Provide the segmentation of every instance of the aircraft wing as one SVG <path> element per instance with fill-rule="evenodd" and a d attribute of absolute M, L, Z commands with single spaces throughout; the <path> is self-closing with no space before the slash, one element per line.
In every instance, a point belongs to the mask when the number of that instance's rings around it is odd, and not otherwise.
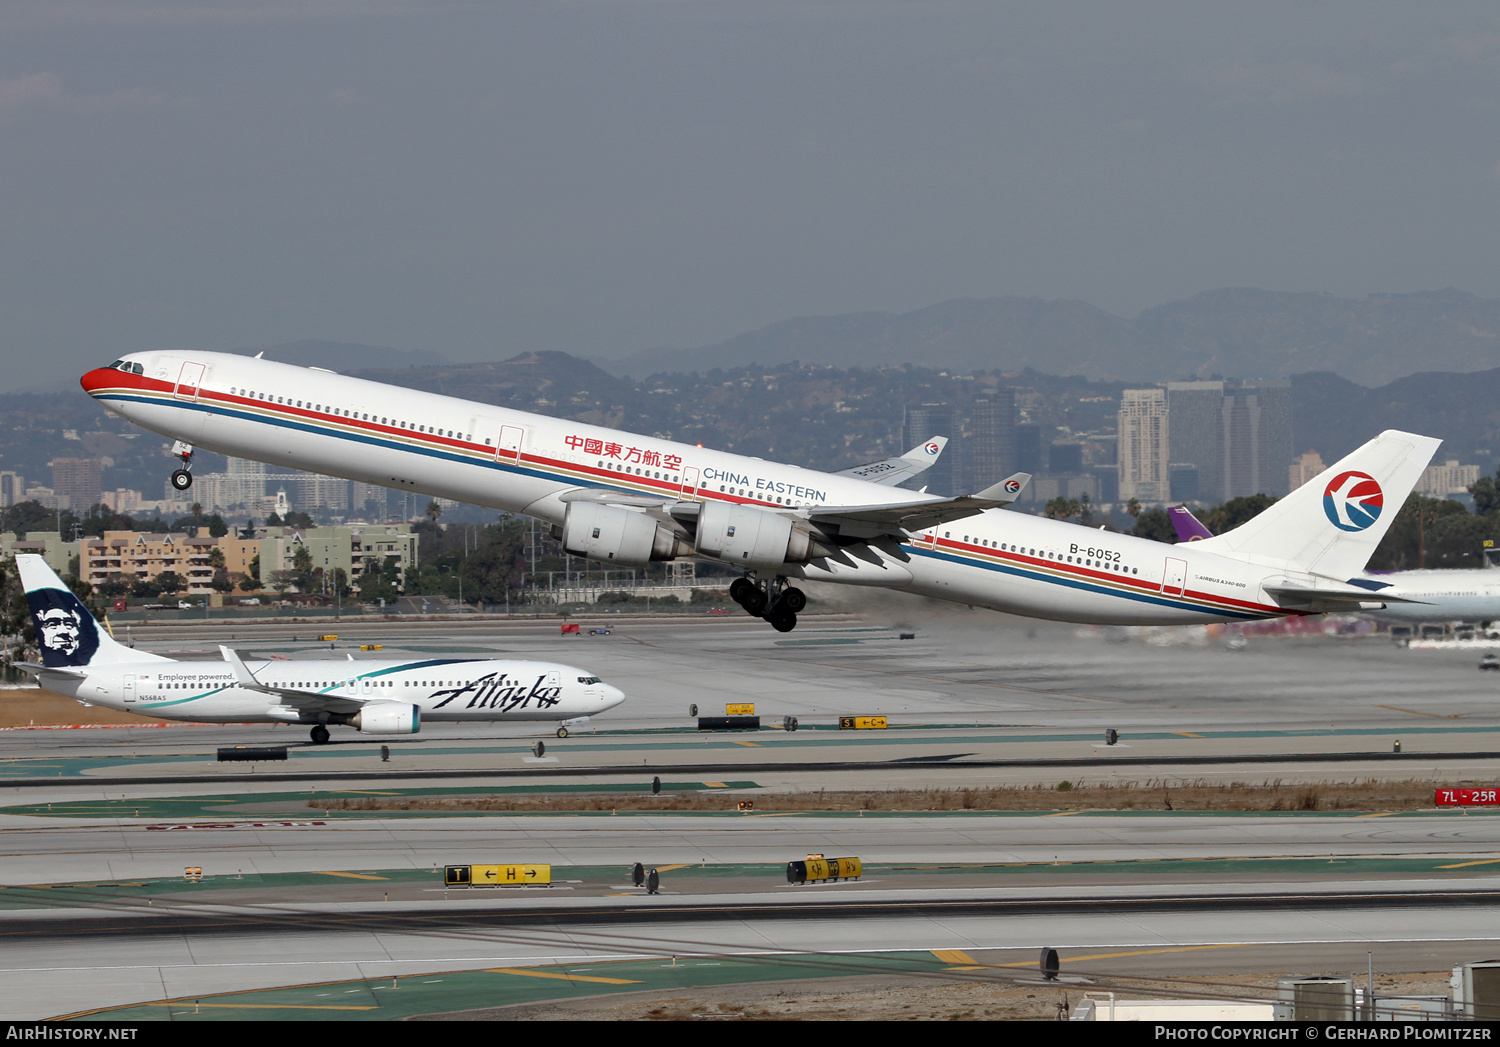
<path fill-rule="evenodd" d="M 673 499 L 669 497 L 613 491 L 599 488 L 576 488 L 565 492 L 558 496 L 562 503 L 579 502 L 591 502 L 647 508 L 658 508 L 672 503 Z"/>
<path fill-rule="evenodd" d="M 364 700 L 296 689 L 261 684 L 235 651 L 221 644 L 220 650 L 226 662 L 232 667 L 238 687 L 276 697 L 284 703 L 297 709 L 311 711 L 323 710 L 339 713 L 355 713 L 366 704 Z"/>
<path fill-rule="evenodd" d="M 859 466 L 841 471 L 835 475 L 845 476 L 889 486 L 893 486 L 908 478 L 926 470 L 935 464 L 948 442 L 948 437 L 936 436 L 901 456 Z"/>
<path fill-rule="evenodd" d="M 820 506 L 808 511 L 808 519 L 819 526 L 835 526 L 840 536 L 865 539 L 887 536 L 906 538 L 912 533 L 943 523 L 970 517 L 989 509 L 1004 506 L 1014 501 L 1031 478 L 1029 474 L 1018 473 L 976 494 L 944 499 L 907 499 L 862 506 Z"/>

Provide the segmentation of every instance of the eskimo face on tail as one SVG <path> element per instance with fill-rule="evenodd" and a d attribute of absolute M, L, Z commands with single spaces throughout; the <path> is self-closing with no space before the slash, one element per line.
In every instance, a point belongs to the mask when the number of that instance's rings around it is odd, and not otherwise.
<path fill-rule="evenodd" d="M 27 601 L 32 613 L 44 664 L 49 667 L 88 665 L 99 648 L 98 632 L 92 616 L 72 592 L 48 588 L 27 592 Z"/>

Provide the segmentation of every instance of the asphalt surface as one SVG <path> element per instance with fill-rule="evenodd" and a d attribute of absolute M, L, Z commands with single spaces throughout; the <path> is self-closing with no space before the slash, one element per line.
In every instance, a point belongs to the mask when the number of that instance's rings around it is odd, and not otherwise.
<path fill-rule="evenodd" d="M 1437 970 L 1493 953 L 1500 819 L 1480 812 L 1221 815 L 1188 813 L 819 815 L 643 814 L 393 816 L 326 810 L 318 798 L 435 787 L 638 788 L 655 773 L 675 787 L 767 797 L 784 790 L 1034 784 L 1071 780 L 1243 781 L 1402 778 L 1491 781 L 1500 776 L 1500 687 L 1464 652 L 1412 651 L 1369 636 L 1250 636 L 1242 648 L 1217 630 L 1092 630 L 892 600 L 858 618 L 809 618 L 789 637 L 746 619 L 615 621 L 610 636 L 562 638 L 554 622 L 358 623 L 232 627 L 236 647 L 296 658 L 346 656 L 310 641 L 315 632 L 338 631 L 341 645 L 382 642 L 381 657 L 440 652 L 548 657 L 584 667 L 626 690 L 627 704 L 560 741 L 547 724 L 444 726 L 396 743 L 335 731 L 335 745 L 310 747 L 300 730 L 265 725 L 0 732 L 0 921 L 5 1018 L 33 1018 L 142 1003 L 157 1017 L 186 1017 L 165 999 L 305 984 L 553 964 L 696 959 L 698 977 L 747 977 L 729 956 L 818 956 L 831 967 L 895 949 L 925 973 L 953 977 L 952 949 L 997 972 L 1044 943 L 1141 971 L 1295 970 L 1376 956 L 1388 969 Z M 552 863 L 552 889 L 444 891 L 442 865 L 507 861 Z M 769 725 L 796 715 L 801 730 L 706 736 L 692 730 L 689 705 L 708 715 L 748 699 Z M 784 864 L 810 853 L 858 854 L 868 869 L 860 882 L 791 887 Z M 197 625 L 132 628 L 138 646 L 208 658 L 225 636 Z M 289 744 L 289 761 L 246 768 L 212 761 L 219 744 Z M 634 861 L 662 869 L 663 894 L 648 899 L 624 875 Z M 891 718 L 885 732 L 837 731 L 838 716 L 881 713 Z M 261 1005 L 241 1000 L 214 1013 L 245 1016 Z M 254 1014 L 295 1017 L 306 1002 Z M 1122 732 L 1118 746 L 1103 744 L 1105 726 Z M 515 975 L 522 988 L 557 978 Z M 374 1003 L 354 1016 L 394 1016 Z M 569 992 L 607 984 L 570 980 Z"/>

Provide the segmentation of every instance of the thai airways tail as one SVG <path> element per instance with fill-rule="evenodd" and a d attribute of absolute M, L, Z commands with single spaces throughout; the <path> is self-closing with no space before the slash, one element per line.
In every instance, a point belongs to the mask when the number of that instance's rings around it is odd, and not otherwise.
<path fill-rule="evenodd" d="M 28 604 L 31 611 L 44 666 L 49 669 L 118 663 L 169 660 L 162 656 L 133 650 L 115 641 L 98 623 L 86 607 L 38 554 L 18 554 L 15 558 Z"/>
<path fill-rule="evenodd" d="M 1167 513 L 1177 535 L 1178 544 L 1202 541 L 1212 537 L 1212 533 L 1202 524 L 1186 506 L 1174 506 L 1168 508 Z"/>
<path fill-rule="evenodd" d="M 1195 543 L 1197 547 L 1274 567 L 1311 573 L 1343 582 L 1362 571 L 1442 441 L 1391 429 L 1380 434 L 1240 527 Z"/>

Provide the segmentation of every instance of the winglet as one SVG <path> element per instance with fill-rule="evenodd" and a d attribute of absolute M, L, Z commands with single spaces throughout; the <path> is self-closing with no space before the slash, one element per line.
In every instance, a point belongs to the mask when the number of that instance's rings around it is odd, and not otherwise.
<path fill-rule="evenodd" d="M 1032 474 L 1018 472 L 1000 482 L 973 495 L 973 498 L 997 503 L 1001 505 L 1013 503 L 1032 478 Z"/>
<path fill-rule="evenodd" d="M 898 457 L 867 464 L 844 470 L 836 474 L 886 485 L 894 485 L 920 473 L 934 465 L 949 441 L 946 436 L 933 436 L 928 440 Z"/>
<path fill-rule="evenodd" d="M 899 458 L 915 467 L 915 471 L 925 470 L 935 463 L 947 445 L 949 438 L 945 436 L 933 436 L 922 444 L 913 448 Z"/>
<path fill-rule="evenodd" d="M 262 685 L 258 682 L 235 651 L 224 645 L 218 645 L 224 659 L 230 666 L 235 676 L 237 684 L 248 689 L 259 690 L 263 689 Z"/>

